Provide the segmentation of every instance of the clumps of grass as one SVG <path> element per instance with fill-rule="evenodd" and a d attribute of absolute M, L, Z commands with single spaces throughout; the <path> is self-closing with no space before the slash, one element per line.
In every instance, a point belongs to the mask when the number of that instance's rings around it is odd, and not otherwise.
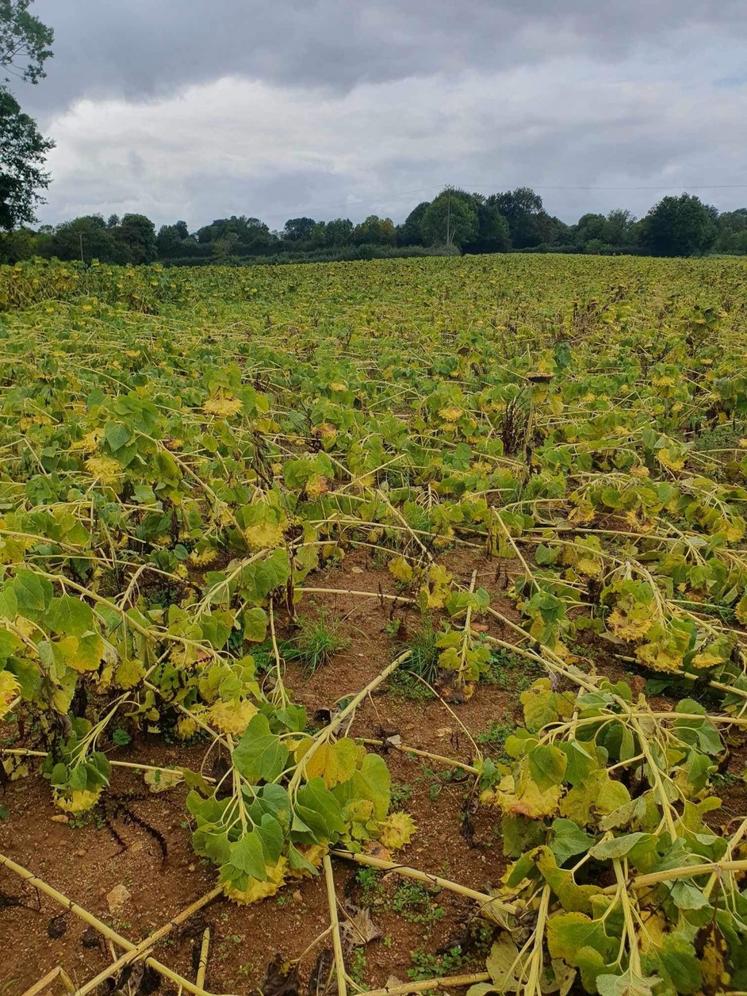
<path fill-rule="evenodd" d="M 425 621 L 421 627 L 406 643 L 402 644 L 402 649 L 410 651 L 410 656 L 401 665 L 390 680 L 390 689 L 395 696 L 415 701 L 425 701 L 433 698 L 434 694 L 428 686 L 437 680 L 439 668 L 438 663 L 440 651 L 437 643 L 438 633 L 433 627 L 431 621 Z"/>
<path fill-rule="evenodd" d="M 390 693 L 395 697 L 415 702 L 427 701 L 435 698 L 435 694 L 428 686 L 424 684 L 413 674 L 406 670 L 397 670 L 389 680 Z"/>
<path fill-rule="evenodd" d="M 698 432 L 693 439 L 693 449 L 698 452 L 721 451 L 739 449 L 739 441 L 747 432 L 747 423 L 740 423 L 734 422 L 715 426 Z"/>
<path fill-rule="evenodd" d="M 363 947 L 354 947 L 349 959 L 348 965 L 348 969 L 351 979 L 359 986 L 365 988 L 367 965 L 367 960 L 365 951 Z"/>
<path fill-rule="evenodd" d="M 286 661 L 297 661 L 308 671 L 312 673 L 325 664 L 336 654 L 349 646 L 349 641 L 342 635 L 338 621 L 330 619 L 325 613 L 320 613 L 316 616 L 299 617 L 297 633 L 282 645 L 281 652 Z"/>
<path fill-rule="evenodd" d="M 430 621 L 425 621 L 421 627 L 414 635 L 406 646 L 411 655 L 405 664 L 406 670 L 432 684 L 438 677 L 440 649 L 437 642 L 438 634 Z"/>

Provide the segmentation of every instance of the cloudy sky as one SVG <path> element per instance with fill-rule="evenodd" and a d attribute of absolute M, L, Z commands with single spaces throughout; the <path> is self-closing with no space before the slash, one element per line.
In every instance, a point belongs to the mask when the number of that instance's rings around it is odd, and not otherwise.
<path fill-rule="evenodd" d="M 640 215 L 663 194 L 687 189 L 724 210 L 747 204 L 747 4 L 742 0 L 36 0 L 32 10 L 55 29 L 55 55 L 38 87 L 17 86 L 17 96 L 57 144 L 48 162 L 54 179 L 39 220 L 53 223 L 81 213 L 141 211 L 160 223 L 183 218 L 193 228 L 226 214 L 256 215 L 278 228 L 290 215 L 361 218 L 374 212 L 402 220 L 413 206 L 449 183 L 485 193 L 526 184 L 536 187 L 549 211 L 570 222 L 584 211 L 626 206 Z"/>

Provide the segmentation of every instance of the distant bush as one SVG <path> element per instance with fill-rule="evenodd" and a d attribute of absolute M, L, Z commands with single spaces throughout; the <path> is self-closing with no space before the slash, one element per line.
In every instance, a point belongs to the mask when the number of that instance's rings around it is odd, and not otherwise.
<path fill-rule="evenodd" d="M 234 255 L 221 260 L 198 258 L 187 256 L 168 258 L 161 261 L 164 266 L 201 266 L 207 263 L 238 266 L 272 265 L 298 263 L 349 261 L 394 258 L 435 256 L 460 256 L 459 248 L 454 247 L 436 246 L 432 247 L 414 246 L 397 247 L 367 244 L 352 246 L 296 252 L 283 252 L 278 254 L 257 256 L 244 256 Z"/>

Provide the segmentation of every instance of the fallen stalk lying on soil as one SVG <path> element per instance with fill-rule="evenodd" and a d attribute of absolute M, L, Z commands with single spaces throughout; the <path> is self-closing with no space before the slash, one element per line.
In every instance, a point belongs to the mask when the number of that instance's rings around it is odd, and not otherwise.
<path fill-rule="evenodd" d="M 487 972 L 479 973 L 440 977 L 378 989 L 364 991 L 358 996 L 405 996 L 405 994 L 425 992 L 432 990 L 445 989 L 450 987 L 461 988 L 475 984 L 489 981 L 490 977 Z"/>
<path fill-rule="evenodd" d="M 29 989 L 25 990 L 22 996 L 38 996 L 46 990 L 55 980 L 59 979 L 66 991 L 70 993 L 74 993 L 75 987 L 69 976 L 61 966 L 57 966 L 34 984 Z"/>
<path fill-rule="evenodd" d="M 372 746 L 382 747 L 388 750 L 394 750 L 406 754 L 424 758 L 465 771 L 476 776 L 480 776 L 480 771 L 477 767 L 443 755 L 433 753 L 406 745 L 392 743 L 390 739 L 381 739 L 358 737 L 357 740 L 361 743 Z"/>
<path fill-rule="evenodd" d="M 102 935 L 130 953 L 139 947 L 125 938 L 92 914 L 6 855 L 0 854 L 0 865 L 13 872 L 30 885 L 44 894 L 92 927 Z M 149 955 L 145 960 L 145 964 L 182 989 L 196 996 L 214 996 L 183 977 Z M 110 974 L 107 969 L 106 979 Z M 215 898 L 209 893 L 210 898 Z"/>
<path fill-rule="evenodd" d="M 157 942 L 165 937 L 176 927 L 183 923 L 199 910 L 203 908 L 224 892 L 222 886 L 217 886 L 184 909 L 167 923 L 144 939 L 122 955 L 111 965 L 106 968 L 80 988 L 76 990 L 75 996 L 85 996 L 93 991 L 102 983 L 113 976 L 122 969 L 138 960 L 151 950 Z M 198 978 L 197 987 L 202 988 Z"/>
<path fill-rule="evenodd" d="M 323 864 L 328 905 L 330 917 L 337 984 L 338 996 L 347 996 L 346 975 L 339 921 L 337 911 L 337 900 L 331 863 L 328 853 L 323 858 Z"/>
<path fill-rule="evenodd" d="M 332 855 L 340 858 L 388 872 L 392 872 L 454 893 L 476 901 L 481 906 L 481 910 L 490 905 L 492 914 L 498 912 L 505 915 L 512 915 L 517 911 L 515 906 L 489 894 L 480 892 L 447 879 L 406 866 L 382 859 L 366 854 L 353 852 L 341 849 L 332 849 Z"/>

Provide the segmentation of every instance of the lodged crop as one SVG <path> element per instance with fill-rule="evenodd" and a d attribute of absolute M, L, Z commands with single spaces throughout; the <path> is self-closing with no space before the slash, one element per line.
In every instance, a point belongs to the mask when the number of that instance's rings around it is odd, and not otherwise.
<path fill-rule="evenodd" d="M 0 721 L 17 724 L 18 744 L 2 760 L 7 777 L 21 777 L 37 751 L 58 807 L 75 814 L 98 806 L 112 778 L 108 750 L 116 729 L 206 742 L 224 761 L 215 778 L 183 767 L 149 776 L 185 782 L 195 851 L 212 862 L 229 897 L 257 901 L 298 876 L 315 874 L 330 848 L 365 855 L 372 840 L 389 849 L 405 845 L 416 828 L 409 814 L 392 811 L 386 760 L 349 729 L 360 702 L 414 656 L 406 649 L 364 689 L 348 689 L 326 720 L 313 722 L 286 687 L 284 630 L 293 626 L 330 565 L 343 570 L 349 552 L 366 549 L 386 573 L 389 590 L 359 591 L 351 574 L 343 592 L 422 614 L 434 631 L 425 683 L 459 706 L 491 678 L 497 648 L 546 673 L 520 694 L 524 725 L 509 737 L 500 763 L 477 751 L 469 764 L 481 805 L 500 823 L 505 874 L 495 896 L 502 910 L 484 981 L 474 992 L 696 993 L 747 989 L 744 833 L 747 821 L 719 825 L 719 772 L 747 724 L 747 486 L 747 293 L 741 261 L 511 256 L 272 267 L 178 270 L 30 263 L 0 271 Z M 679 702 L 657 700 L 669 688 Z"/>

